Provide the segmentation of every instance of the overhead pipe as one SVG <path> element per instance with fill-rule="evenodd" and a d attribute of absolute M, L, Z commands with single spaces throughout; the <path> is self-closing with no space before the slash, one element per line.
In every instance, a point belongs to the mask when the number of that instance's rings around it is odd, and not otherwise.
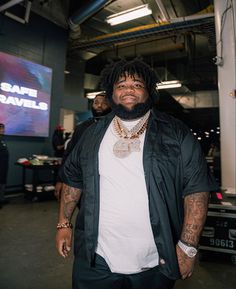
<path fill-rule="evenodd" d="M 92 48 L 98 45 L 103 45 L 112 44 L 124 41 L 128 41 L 134 39 L 142 37 L 148 37 L 154 35 L 158 33 L 163 33 L 177 29 L 182 29 L 190 27 L 197 26 L 203 24 L 214 23 L 214 8 L 211 4 L 208 7 L 197 13 L 186 17 L 175 18 L 165 22 L 153 24 L 145 25 L 109 34 L 97 36 L 86 41 L 79 43 L 72 44 L 71 50 L 79 48 L 84 49 Z M 110 2 L 109 0 L 104 2 Z"/>
<path fill-rule="evenodd" d="M 10 1 L 6 3 L 1 6 L 0 7 L 0 12 L 1 12 L 15 5 L 21 3 L 19 2 L 23 2 L 23 0 L 14 0 Z"/>
<path fill-rule="evenodd" d="M 214 13 L 208 13 L 204 14 L 196 14 L 188 16 L 175 18 L 173 18 L 169 21 L 172 23 L 182 22 L 192 20 L 198 20 L 208 18 L 210 17 L 208 16 L 213 17 L 214 17 Z"/>
<path fill-rule="evenodd" d="M 167 12 L 166 8 L 165 8 L 163 3 L 162 0 L 155 0 L 158 7 L 162 15 L 163 20 L 165 21 L 169 20 L 169 16 Z"/>
<path fill-rule="evenodd" d="M 71 16 L 68 21 L 69 25 L 72 30 L 76 30 L 81 23 L 83 23 L 83 22 L 94 14 L 96 13 L 106 5 L 113 1 L 114 0 L 94 0 L 96 1 L 91 1 L 85 5 Z"/>
<path fill-rule="evenodd" d="M 92 38 L 88 41 L 79 43 L 73 46 L 72 49 L 78 49 L 76 48 L 85 49 L 95 47 L 98 45 L 103 45 L 112 44 L 124 41 L 126 41 L 142 37 L 148 37 L 152 35 L 169 32 L 174 30 L 179 29 L 179 30 L 197 26 L 212 23 L 214 26 L 214 14 L 210 13 L 207 15 L 198 15 L 198 18 L 194 14 L 192 18 L 188 17 L 188 20 L 177 21 L 173 23 L 168 22 L 164 24 L 156 24 L 146 25 L 117 32 L 115 33 L 103 35 L 96 37 Z"/>

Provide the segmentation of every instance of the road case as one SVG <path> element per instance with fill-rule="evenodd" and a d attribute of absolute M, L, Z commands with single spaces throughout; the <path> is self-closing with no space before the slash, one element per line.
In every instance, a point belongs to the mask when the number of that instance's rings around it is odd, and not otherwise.
<path fill-rule="evenodd" d="M 200 245 L 199 249 L 201 254 L 207 251 L 223 253 L 230 254 L 231 258 L 233 264 L 236 264 L 236 205 L 232 204 L 232 202 L 223 202 L 220 204 L 209 204 L 209 207 L 206 221 L 200 240 Z"/>

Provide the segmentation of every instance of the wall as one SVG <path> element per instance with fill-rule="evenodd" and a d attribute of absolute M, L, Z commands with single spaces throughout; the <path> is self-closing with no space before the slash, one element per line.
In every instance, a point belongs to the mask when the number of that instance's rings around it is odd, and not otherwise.
<path fill-rule="evenodd" d="M 88 102 L 84 94 L 84 84 L 85 76 L 84 78 L 85 72 L 84 74 L 85 68 L 85 61 L 81 59 L 78 57 L 74 56 L 74 58 L 67 59 L 67 64 L 66 68 L 70 73 L 65 75 L 65 96 L 63 100 L 63 108 L 70 110 L 82 112 L 81 111 L 87 110 L 88 104 Z"/>
<path fill-rule="evenodd" d="M 67 39 L 67 31 L 64 29 L 33 13 L 31 13 L 29 22 L 27 25 L 19 23 L 1 14 L 0 15 L 0 51 L 24 58 L 33 62 L 53 68 L 51 104 L 50 121 L 50 134 L 48 138 L 26 137 L 21 137 L 7 136 L 6 139 L 10 153 L 10 164 L 8 180 L 8 191 L 17 188 L 21 182 L 21 169 L 14 164 L 20 157 L 29 157 L 33 154 L 43 154 L 52 155 L 51 138 L 54 128 L 59 121 L 60 113 L 60 109 L 63 104 L 64 94 L 64 74 Z"/>
<path fill-rule="evenodd" d="M 60 122 L 64 128 L 65 130 L 65 132 L 73 132 L 75 124 L 74 123 L 74 112 L 73 110 L 61 109 L 60 114 Z"/>

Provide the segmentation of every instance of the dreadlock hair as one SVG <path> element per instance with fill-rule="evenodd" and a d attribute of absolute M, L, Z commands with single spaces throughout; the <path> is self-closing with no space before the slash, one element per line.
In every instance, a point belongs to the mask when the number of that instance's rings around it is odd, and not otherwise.
<path fill-rule="evenodd" d="M 158 93 L 156 89 L 156 85 L 158 81 L 158 78 L 154 70 L 147 64 L 140 59 L 136 58 L 130 61 L 128 61 L 123 59 L 116 62 L 111 63 L 102 70 L 100 84 L 102 89 L 106 91 L 108 99 L 112 99 L 113 89 L 114 84 L 118 81 L 119 77 L 126 77 L 127 75 L 133 78 L 135 74 L 142 78 L 144 81 L 148 92 L 150 97 L 151 97 L 153 102 L 157 103 Z"/>

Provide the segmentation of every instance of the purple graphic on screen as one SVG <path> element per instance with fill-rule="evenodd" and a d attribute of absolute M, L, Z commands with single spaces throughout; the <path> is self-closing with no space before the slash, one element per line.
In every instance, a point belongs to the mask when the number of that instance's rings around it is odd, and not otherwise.
<path fill-rule="evenodd" d="M 52 69 L 5 53 L 0 52 L 0 123 L 4 123 L 5 125 L 7 135 L 29 136 L 43 137 L 47 137 L 49 132 L 49 125 L 50 103 L 51 93 Z"/>

